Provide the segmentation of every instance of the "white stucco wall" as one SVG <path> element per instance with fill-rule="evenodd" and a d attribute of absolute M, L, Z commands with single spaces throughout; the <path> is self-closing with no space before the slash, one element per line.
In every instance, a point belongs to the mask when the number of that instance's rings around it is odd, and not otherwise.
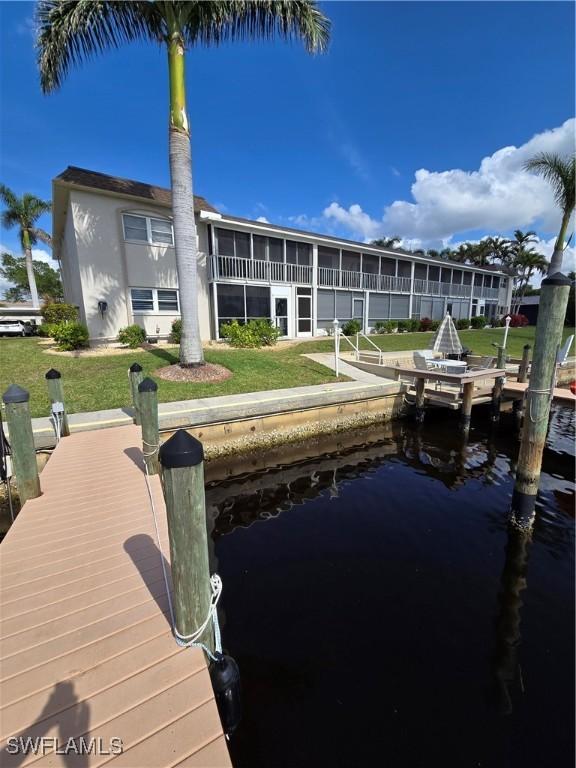
<path fill-rule="evenodd" d="M 63 258 L 68 264 L 64 277 L 70 297 L 80 304 L 82 320 L 88 325 L 91 342 L 114 340 L 120 328 L 133 323 L 141 324 L 150 336 L 168 336 L 173 321 L 179 313 L 132 313 L 129 288 L 178 288 L 174 248 L 170 246 L 154 246 L 143 243 L 123 241 L 122 213 L 129 212 L 169 218 L 170 212 L 165 208 L 138 203 L 116 197 L 80 191 L 71 191 L 69 211 L 63 247 Z M 206 226 L 199 222 L 200 247 L 203 252 L 199 258 L 198 271 L 199 291 L 198 298 L 201 339 L 210 339 L 210 319 L 206 262 Z M 108 307 L 103 316 L 98 309 L 98 301 L 106 302 Z M 79 290 L 74 283 L 74 263 L 77 267 Z"/>

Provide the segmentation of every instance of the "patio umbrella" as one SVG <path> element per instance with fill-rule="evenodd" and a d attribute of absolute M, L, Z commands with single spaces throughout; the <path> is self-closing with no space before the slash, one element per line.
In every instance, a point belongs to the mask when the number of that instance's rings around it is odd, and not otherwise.
<path fill-rule="evenodd" d="M 456 329 L 449 313 L 448 312 L 440 325 L 438 330 L 431 343 L 430 347 L 433 351 L 441 353 L 445 355 L 452 354 L 460 355 L 464 351 Z"/>

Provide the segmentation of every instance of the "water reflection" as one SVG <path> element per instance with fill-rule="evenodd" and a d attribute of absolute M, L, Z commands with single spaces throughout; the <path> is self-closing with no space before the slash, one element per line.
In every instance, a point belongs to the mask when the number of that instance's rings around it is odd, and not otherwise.
<path fill-rule="evenodd" d="M 516 692 L 524 693 L 522 670 L 519 658 L 521 637 L 520 628 L 521 621 L 522 593 L 527 587 L 526 577 L 531 534 L 512 525 L 509 525 L 505 562 L 501 578 L 500 592 L 498 598 L 499 609 L 496 624 L 496 644 L 493 660 L 493 667 L 499 711 L 506 716 L 513 712 L 513 697 Z"/>
<path fill-rule="evenodd" d="M 240 665 L 246 697 L 245 720 L 230 746 L 236 766 L 392 765 L 406 767 L 426 765 L 488 765 L 492 768 L 568 766 L 571 738 L 565 723 L 570 722 L 573 703 L 570 662 L 573 655 L 573 524 L 567 513 L 575 494 L 572 447 L 558 431 L 573 432 L 573 413 L 555 413 L 546 449 L 537 517 L 531 536 L 507 526 L 518 445 L 512 418 L 502 417 L 498 430 L 485 429 L 477 417 L 467 438 L 453 418 L 431 413 L 421 430 L 404 421 L 291 447 L 207 466 L 209 525 L 224 584 L 224 642 Z M 362 665 L 366 648 L 370 659 L 367 672 Z M 534 743 L 535 730 L 545 735 Z"/>

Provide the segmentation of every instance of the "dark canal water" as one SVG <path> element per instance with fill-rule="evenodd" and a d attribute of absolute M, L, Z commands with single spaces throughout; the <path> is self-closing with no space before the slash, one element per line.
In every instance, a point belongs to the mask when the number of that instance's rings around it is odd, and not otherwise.
<path fill-rule="evenodd" d="M 509 530 L 508 516 L 518 444 L 511 423 L 505 415 L 497 432 L 489 433 L 486 414 L 477 409 L 467 445 L 462 442 L 455 417 L 445 412 L 430 415 L 420 432 L 408 421 L 310 444 L 254 458 L 241 480 L 212 480 L 207 500 L 212 514 L 215 565 L 224 582 L 221 614 L 225 648 L 238 660 L 243 680 L 244 720 L 229 745 L 236 768 L 321 766 L 427 768 L 509 767 L 560 768 L 574 765 L 574 413 L 569 409 L 555 408 L 546 451 L 537 520 L 530 539 Z M 216 478 L 220 468 L 212 464 L 209 477 Z M 297 455 L 299 462 L 277 466 Z"/>

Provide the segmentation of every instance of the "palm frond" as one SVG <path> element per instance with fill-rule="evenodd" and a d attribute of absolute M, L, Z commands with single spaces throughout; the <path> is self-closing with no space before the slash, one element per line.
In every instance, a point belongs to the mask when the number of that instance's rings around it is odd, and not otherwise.
<path fill-rule="evenodd" d="M 39 240 L 47 245 L 52 246 L 52 239 L 51 235 L 41 228 L 35 227 L 32 231 L 37 242 Z"/>
<path fill-rule="evenodd" d="M 564 211 L 574 209 L 576 191 L 575 186 L 576 154 L 569 157 L 562 157 L 553 153 L 542 152 L 525 162 L 524 169 L 535 173 L 543 178 L 551 185 L 557 205 Z"/>
<path fill-rule="evenodd" d="M 172 3 L 173 6 L 180 6 L 179 10 L 187 45 L 201 44 L 211 45 L 233 40 L 282 38 L 288 40 L 300 40 L 309 52 L 323 52 L 327 47 L 330 36 L 330 21 L 311 0 L 260 0 L 253 2 L 246 2 L 239 0 L 226 0 L 221 2 L 216 0 L 212 2 L 198 2 Z"/>
<path fill-rule="evenodd" d="M 37 5 L 36 20 L 38 33 L 36 44 L 42 91 L 48 92 L 58 89 L 71 68 L 110 48 L 117 48 L 127 42 L 153 36 L 156 27 L 150 22 L 156 3 L 138 2 L 108 2 L 101 0 L 40 0 Z"/>
<path fill-rule="evenodd" d="M 18 206 L 19 200 L 15 193 L 11 190 L 4 184 L 0 184 L 0 199 L 8 208 L 12 209 Z"/>

